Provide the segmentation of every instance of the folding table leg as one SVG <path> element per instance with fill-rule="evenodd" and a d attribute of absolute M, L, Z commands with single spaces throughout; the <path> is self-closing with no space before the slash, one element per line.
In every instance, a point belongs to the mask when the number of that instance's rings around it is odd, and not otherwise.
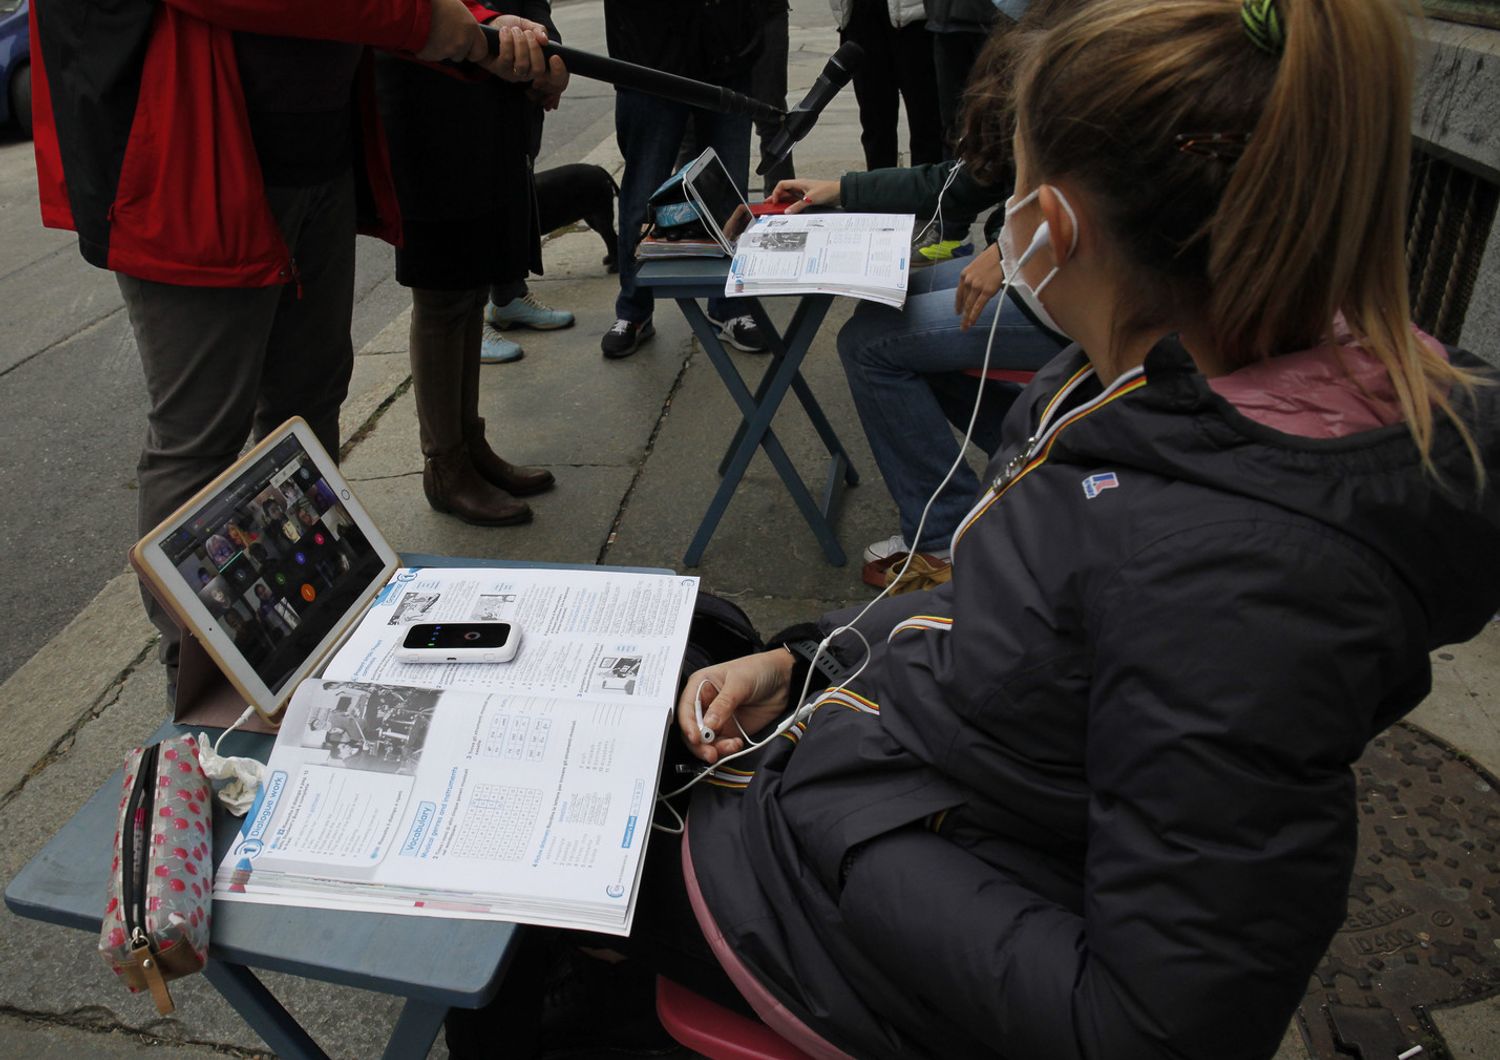
<path fill-rule="evenodd" d="M 850 487 L 858 484 L 859 476 L 827 417 L 800 371 L 800 366 L 832 303 L 832 296 L 808 296 L 801 300 L 786 331 L 784 340 L 779 341 L 773 324 L 763 306 L 757 301 L 752 304 L 752 313 L 764 333 L 771 337 L 772 348 L 789 355 L 795 350 L 799 369 L 792 382 L 792 388 L 817 433 L 832 457 L 842 458 L 845 481 Z"/>
<path fill-rule="evenodd" d="M 793 381 L 793 387 L 830 454 L 842 453 L 842 448 L 800 372 L 800 365 L 832 303 L 831 296 L 803 296 L 798 302 L 784 335 L 778 331 L 758 300 L 752 301 L 752 312 L 768 342 L 771 362 L 762 374 L 754 394 L 754 401 L 757 407 L 763 403 L 767 391 L 783 358 L 790 355 L 796 357 L 799 370 Z M 746 422 L 742 419 L 718 466 L 718 475 L 724 474 L 745 433 Z M 857 474 L 849 484 L 857 484 Z"/>
<path fill-rule="evenodd" d="M 743 436 L 703 520 L 684 557 L 685 566 L 696 566 L 743 476 L 757 447 L 763 447 L 787 490 L 812 529 L 831 565 L 842 566 L 847 559 L 817 502 L 811 496 L 770 426 L 780 403 L 796 375 L 801 354 L 805 354 L 806 344 L 793 356 L 784 356 L 769 370 L 773 376 L 763 388 L 762 400 L 757 404 L 695 299 L 678 299 L 681 310 L 709 356 L 745 420 Z"/>
<path fill-rule="evenodd" d="M 248 967 L 210 959 L 204 969 L 205 977 L 275 1054 L 287 1060 L 328 1060 L 327 1055 L 260 981 Z"/>
<path fill-rule="evenodd" d="M 762 406 L 766 394 L 784 357 L 782 352 L 773 351 L 770 355 L 767 365 L 758 382 L 752 398 L 755 407 Z M 748 424 L 748 417 L 742 417 L 719 463 L 717 470 L 718 475 L 723 477 L 735 453 L 743 441 Z"/>
<path fill-rule="evenodd" d="M 423 1060 L 429 1053 L 448 1011 L 446 1006 L 409 999 L 405 1004 L 383 1055 L 384 1060 Z"/>

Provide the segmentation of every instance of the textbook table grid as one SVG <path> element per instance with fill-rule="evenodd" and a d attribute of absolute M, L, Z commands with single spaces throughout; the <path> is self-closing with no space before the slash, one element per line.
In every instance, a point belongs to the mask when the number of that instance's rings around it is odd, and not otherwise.
<path fill-rule="evenodd" d="M 842 485 L 856 486 L 860 478 L 799 368 L 833 301 L 830 295 L 802 295 L 784 334 L 777 330 L 758 299 L 745 302 L 771 347 L 769 362 L 755 392 L 751 392 L 698 301 L 723 294 L 730 264 L 729 258 L 711 259 L 660 259 L 641 262 L 637 282 L 659 296 L 675 300 L 742 414 L 742 419 L 718 468 L 722 480 L 683 558 L 685 566 L 696 567 L 758 448 L 762 448 L 812 531 L 831 565 L 843 566 L 847 558 L 831 526 Z M 770 426 L 789 389 L 797 397 L 831 458 L 820 500 L 813 497 Z"/>
<path fill-rule="evenodd" d="M 328 1056 L 251 970 L 277 971 L 406 998 L 383 1055 L 390 1060 L 426 1057 L 450 1007 L 480 1008 L 496 995 L 519 928 L 506 922 L 432 918 L 216 901 L 213 907 L 211 950 L 204 976 L 277 1055 L 295 1060 L 326 1060 Z M 118 769 L 75 815 L 10 882 L 5 891 L 5 904 L 15 914 L 96 934 L 100 928 L 122 777 Z M 457 567 L 587 567 L 403 555 L 403 565 Z M 235 731 L 224 742 L 224 754 L 267 759 L 274 737 Z M 214 864 L 218 864 L 236 836 L 241 822 L 214 805 Z M 495 791 L 494 811 L 502 830 L 505 817 L 526 799 L 541 796 L 523 789 Z M 167 722 L 146 740 L 147 744 L 197 729 Z"/>

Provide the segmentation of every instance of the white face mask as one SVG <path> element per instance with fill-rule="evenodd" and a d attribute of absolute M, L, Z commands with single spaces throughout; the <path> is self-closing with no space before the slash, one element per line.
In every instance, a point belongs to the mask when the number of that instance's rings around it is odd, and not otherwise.
<path fill-rule="evenodd" d="M 1013 194 L 1004 207 L 1004 219 L 998 239 L 1003 274 L 1011 284 L 1010 290 L 1030 309 L 1044 326 L 1059 335 L 1066 335 L 1041 302 L 1039 295 L 1059 272 L 1061 266 L 1055 266 L 1035 289 L 1021 276 L 1020 271 L 1030 256 L 1016 247 L 1011 221 L 1014 214 L 1038 198 L 1040 191 L 1038 187 L 1018 201 Z M 1059 189 L 1053 191 L 1072 223 L 1073 236 L 1069 252 L 1076 248 L 1078 231 L 1077 217 L 1071 205 Z M 1050 244 L 1050 231 L 1046 239 L 1035 248 Z"/>

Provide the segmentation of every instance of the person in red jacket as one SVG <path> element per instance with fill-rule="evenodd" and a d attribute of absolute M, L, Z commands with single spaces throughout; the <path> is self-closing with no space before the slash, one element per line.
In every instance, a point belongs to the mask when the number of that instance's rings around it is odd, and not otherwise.
<path fill-rule="evenodd" d="M 494 14 L 466 0 L 168 0 L 115 5 L 107 10 L 81 0 L 38 0 L 31 8 L 36 153 L 43 224 L 76 231 L 85 260 L 116 272 L 140 352 L 150 405 L 139 469 L 139 527 L 144 535 L 232 462 L 251 433 L 260 438 L 291 416 L 304 416 L 331 454 L 339 450 L 338 415 L 352 371 L 351 321 L 356 229 L 398 243 L 400 220 L 374 101 L 369 45 L 426 60 L 483 61 L 498 76 L 513 79 L 513 37 L 505 34 L 501 56 L 491 61 L 476 17 Z M 163 634 L 160 653 L 174 685 L 179 632 L 148 595 L 147 610 Z M 546 32 L 537 24 L 509 18 L 522 31 Z"/>

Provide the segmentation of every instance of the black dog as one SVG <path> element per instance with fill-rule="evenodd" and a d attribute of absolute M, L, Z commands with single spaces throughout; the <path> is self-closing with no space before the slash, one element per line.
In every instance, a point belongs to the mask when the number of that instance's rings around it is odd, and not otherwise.
<path fill-rule="evenodd" d="M 568 164 L 536 173 L 534 179 L 540 231 L 545 234 L 581 220 L 605 241 L 607 252 L 603 262 L 611 273 L 618 271 L 618 238 L 615 226 L 615 201 L 619 194 L 619 188 L 608 172 L 599 166 L 584 164 Z"/>

